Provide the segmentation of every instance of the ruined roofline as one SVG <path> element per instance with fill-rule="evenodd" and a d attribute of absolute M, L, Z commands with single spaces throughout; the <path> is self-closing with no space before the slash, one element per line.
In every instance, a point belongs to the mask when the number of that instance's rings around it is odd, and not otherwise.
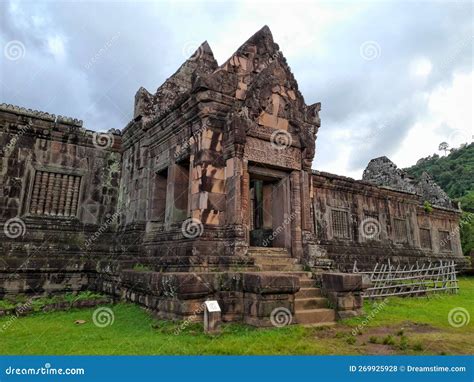
<path fill-rule="evenodd" d="M 249 44 L 253 44 L 257 45 L 261 40 L 267 40 L 272 48 L 274 47 L 273 44 L 275 44 L 272 33 L 270 29 L 267 25 L 264 25 L 263 27 L 256 32 L 241 45 L 234 53 L 243 53 L 243 49 Z"/>
<path fill-rule="evenodd" d="M 179 67 L 158 86 L 154 92 L 150 92 L 149 90 L 142 86 L 136 91 L 138 92 L 142 89 L 149 93 L 151 96 L 155 95 L 168 83 L 170 79 L 174 78 L 190 61 L 196 61 L 202 58 L 206 54 L 210 56 L 211 58 L 215 60 L 213 52 L 207 40 L 206 40 L 199 45 L 199 46 Z"/>
<path fill-rule="evenodd" d="M 314 170 L 313 168 L 312 173 L 313 175 L 320 176 L 328 179 L 339 180 L 344 181 L 350 183 L 354 183 L 374 188 L 374 189 L 385 190 L 393 192 L 400 194 L 414 196 L 418 198 L 423 197 L 419 193 L 415 193 L 398 189 L 388 186 L 379 186 L 367 181 L 353 179 L 353 178 L 322 171 Z M 456 208 L 450 208 L 432 203 L 431 206 L 435 209 L 444 211 L 460 213 L 460 209 Z"/>
<path fill-rule="evenodd" d="M 177 106 L 190 96 L 194 77 L 212 73 L 218 64 L 207 41 L 204 41 L 178 68 L 175 72 L 171 75 L 157 88 L 155 92 L 151 92 L 141 85 L 135 94 L 133 116 L 132 120 L 127 124 L 123 130 L 124 133 L 137 122 L 143 118 L 142 127 L 146 129 L 154 125 Z"/>
<path fill-rule="evenodd" d="M 27 108 L 11 104 L 1 103 L 0 106 L 0 111 L 4 111 L 16 114 L 39 119 L 43 120 L 57 123 L 61 123 L 78 127 L 83 127 L 83 121 L 75 118 L 65 116 L 57 115 L 42 111 Z"/>
<path fill-rule="evenodd" d="M 291 80 L 294 82 L 295 87 L 295 91 L 301 99 L 306 107 L 312 107 L 319 102 L 309 105 L 307 104 L 302 93 L 300 92 L 297 81 L 285 57 L 278 44 L 274 40 L 272 32 L 268 25 L 265 25 L 256 32 L 242 44 L 231 54 L 229 58 L 224 61 L 223 64 L 219 65 L 215 72 L 217 72 L 225 68 L 235 56 L 246 56 L 248 45 L 255 45 L 265 49 L 265 52 L 274 59 L 278 59 L 286 71 Z M 261 55 L 263 51 L 259 51 L 258 54 Z"/>
<path fill-rule="evenodd" d="M 175 72 L 166 79 L 157 89 L 155 93 L 151 93 L 147 88 L 141 87 L 138 89 L 144 89 L 151 95 L 158 93 L 160 89 L 162 89 L 167 82 L 180 72 L 180 71 L 188 62 L 201 59 L 205 53 L 209 54 L 215 61 L 215 58 L 213 52 L 207 40 L 205 40 L 196 50 L 193 54 L 182 63 Z M 217 67 L 213 73 L 219 71 L 231 60 L 233 56 L 239 53 L 242 53 L 242 50 L 249 44 L 256 44 L 255 40 L 257 40 L 262 37 L 260 36 L 269 38 L 272 44 L 274 43 L 273 36 L 270 29 L 266 24 L 261 29 L 256 32 L 242 44 L 241 44 L 237 50 L 233 53 L 220 65 L 217 62 Z"/>
<path fill-rule="evenodd" d="M 324 177 L 331 179 L 336 179 L 350 182 L 362 184 L 378 188 L 384 188 L 391 189 L 390 187 L 384 187 L 378 186 L 370 182 L 359 179 L 355 179 L 351 177 L 345 176 L 323 171 L 316 170 L 312 169 L 312 174 Z M 401 192 L 409 194 L 414 194 L 412 193 L 393 189 L 395 191 Z"/>
<path fill-rule="evenodd" d="M 372 187 L 378 189 L 383 189 L 399 193 L 415 196 L 419 196 L 418 194 L 407 191 L 405 191 L 386 186 L 379 186 L 367 181 L 354 179 L 354 178 L 322 171 L 314 170 L 313 168 L 312 173 L 314 175 L 321 176 L 330 179 L 335 179 L 345 181 L 347 182 L 360 184 L 366 186 Z"/>
<path fill-rule="evenodd" d="M 113 134 L 119 136 L 123 135 L 119 129 L 110 129 L 106 132 L 87 129 L 83 127 L 83 121 L 75 118 L 58 115 L 53 114 L 48 112 L 35 110 L 10 104 L 2 103 L 0 105 L 0 112 L 4 111 L 10 113 L 27 117 L 38 119 L 55 124 L 61 124 L 65 128 L 77 128 L 84 134 L 88 134 L 93 135 L 94 133 L 103 134 Z"/>
<path fill-rule="evenodd" d="M 208 80 L 218 82 L 223 71 L 232 77 L 233 71 L 233 61 L 237 57 L 245 58 L 250 54 L 254 55 L 260 59 L 265 58 L 277 61 L 285 72 L 295 94 L 300 101 L 303 108 L 311 115 L 314 111 L 320 109 L 320 103 L 310 105 L 306 104 L 303 96 L 299 90 L 297 81 L 279 47 L 274 41 L 269 27 L 265 25 L 244 42 L 222 65 L 218 64 L 207 41 L 203 42 L 195 52 L 169 77 L 157 88 L 156 92 L 152 93 L 142 86 L 136 91 L 133 117 L 122 130 L 124 135 L 134 128 L 146 130 L 156 125 L 172 111 L 189 99 L 197 89 L 196 85 L 202 81 L 205 87 Z M 257 71 L 255 76 L 257 79 L 261 71 Z"/>

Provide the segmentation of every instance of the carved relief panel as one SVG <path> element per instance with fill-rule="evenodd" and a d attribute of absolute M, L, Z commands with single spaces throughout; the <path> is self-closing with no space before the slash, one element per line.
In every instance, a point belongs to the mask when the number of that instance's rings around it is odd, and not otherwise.
<path fill-rule="evenodd" d="M 244 153 L 244 158 L 253 162 L 271 165 L 279 167 L 297 170 L 301 170 L 301 154 L 300 150 L 294 147 L 277 148 L 273 146 L 271 142 L 261 140 L 251 137 L 247 137 Z"/>

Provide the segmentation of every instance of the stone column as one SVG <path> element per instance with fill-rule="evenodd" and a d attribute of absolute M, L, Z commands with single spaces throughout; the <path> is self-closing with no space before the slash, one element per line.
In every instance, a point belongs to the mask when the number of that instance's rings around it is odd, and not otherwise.
<path fill-rule="evenodd" d="M 302 220 L 302 230 L 310 232 L 314 232 L 313 222 L 311 216 L 311 197 L 310 193 L 311 183 L 311 173 L 305 170 L 301 170 L 301 202 L 302 208 L 301 206 Z"/>
<path fill-rule="evenodd" d="M 192 170 L 193 182 L 197 182 L 197 188 L 194 184 L 190 203 L 192 217 L 199 220 L 203 225 L 209 225 L 222 226 L 225 222 L 225 182 L 226 178 L 225 163 L 223 159 L 222 146 L 222 133 L 211 128 L 211 123 L 203 121 L 203 125 L 207 127 L 200 134 L 197 138 L 195 147 L 194 166 Z"/>
<path fill-rule="evenodd" d="M 244 191 L 244 164 L 242 159 L 235 157 L 226 160 L 226 182 L 225 186 L 226 200 L 226 224 L 244 224 L 244 212 L 243 207 L 244 203 L 243 199 Z"/>
<path fill-rule="evenodd" d="M 245 239 L 246 243 L 249 243 L 250 237 L 250 194 L 249 196 L 250 188 L 250 175 L 248 171 L 248 161 L 243 159 L 242 164 L 242 170 L 241 183 L 242 187 L 241 202 L 241 209 L 240 213 L 242 217 L 243 221 L 243 225 L 245 229 Z"/>
<path fill-rule="evenodd" d="M 291 189 L 291 194 L 290 198 L 291 204 L 291 237 L 292 255 L 293 257 L 302 258 L 303 254 L 302 243 L 302 225 L 301 204 L 300 171 L 292 171 L 290 175 Z"/>

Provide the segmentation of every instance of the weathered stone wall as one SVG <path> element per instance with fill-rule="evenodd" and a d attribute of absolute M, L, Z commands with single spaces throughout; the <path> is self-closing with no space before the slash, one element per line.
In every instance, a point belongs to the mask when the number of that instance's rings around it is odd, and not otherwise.
<path fill-rule="evenodd" d="M 293 315 L 295 313 L 294 300 L 294 295 L 300 288 L 298 276 L 278 274 L 231 272 L 172 273 L 174 272 L 163 273 L 150 271 L 125 270 L 115 269 L 112 274 L 106 271 L 108 265 L 104 262 L 100 265 L 102 272 L 95 281 L 94 288 L 99 291 L 145 306 L 160 318 L 179 320 L 189 319 L 202 320 L 203 312 L 202 305 L 205 300 L 217 300 L 221 308 L 223 321 L 242 321 L 255 326 L 271 326 L 270 317 L 272 311 L 278 308 L 286 307 Z"/>
<path fill-rule="evenodd" d="M 410 263 L 448 259 L 456 260 L 461 268 L 466 264 L 462 254 L 458 228 L 460 212 L 459 210 L 436 207 L 430 212 L 425 211 L 423 204 L 424 198 L 419 195 L 376 186 L 368 182 L 355 180 L 326 173 L 313 172 L 314 195 L 313 200 L 313 215 L 316 228 L 315 232 L 320 250 L 332 260 L 334 267 L 343 270 L 351 270 L 356 260 L 359 270 L 373 269 L 376 263 L 386 263 L 389 258 L 393 262 Z M 420 237 L 420 229 L 426 229 L 430 238 L 429 246 Z"/>
<path fill-rule="evenodd" d="M 0 108 L 0 246 L 0 296 L 22 292 L 37 293 L 82 289 L 87 287 L 89 275 L 95 269 L 90 259 L 96 257 L 113 253 L 114 239 L 112 234 L 117 203 L 120 174 L 120 136 L 111 134 L 103 137 L 82 128 L 82 121 L 2 104 Z"/>

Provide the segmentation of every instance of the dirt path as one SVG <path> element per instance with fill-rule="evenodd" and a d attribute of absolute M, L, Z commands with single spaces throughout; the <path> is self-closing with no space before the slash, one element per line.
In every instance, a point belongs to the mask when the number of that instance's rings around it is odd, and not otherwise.
<path fill-rule="evenodd" d="M 420 324 L 409 321 L 405 321 L 400 324 L 390 326 L 370 327 L 366 327 L 359 331 L 355 330 L 349 326 L 339 325 L 316 332 L 315 335 L 318 340 L 338 340 L 344 342 L 348 345 L 352 346 L 355 354 L 387 355 L 420 353 L 425 350 L 425 345 L 416 339 L 417 335 L 424 334 L 434 334 L 438 333 L 446 335 L 442 330 L 427 324 Z"/>

